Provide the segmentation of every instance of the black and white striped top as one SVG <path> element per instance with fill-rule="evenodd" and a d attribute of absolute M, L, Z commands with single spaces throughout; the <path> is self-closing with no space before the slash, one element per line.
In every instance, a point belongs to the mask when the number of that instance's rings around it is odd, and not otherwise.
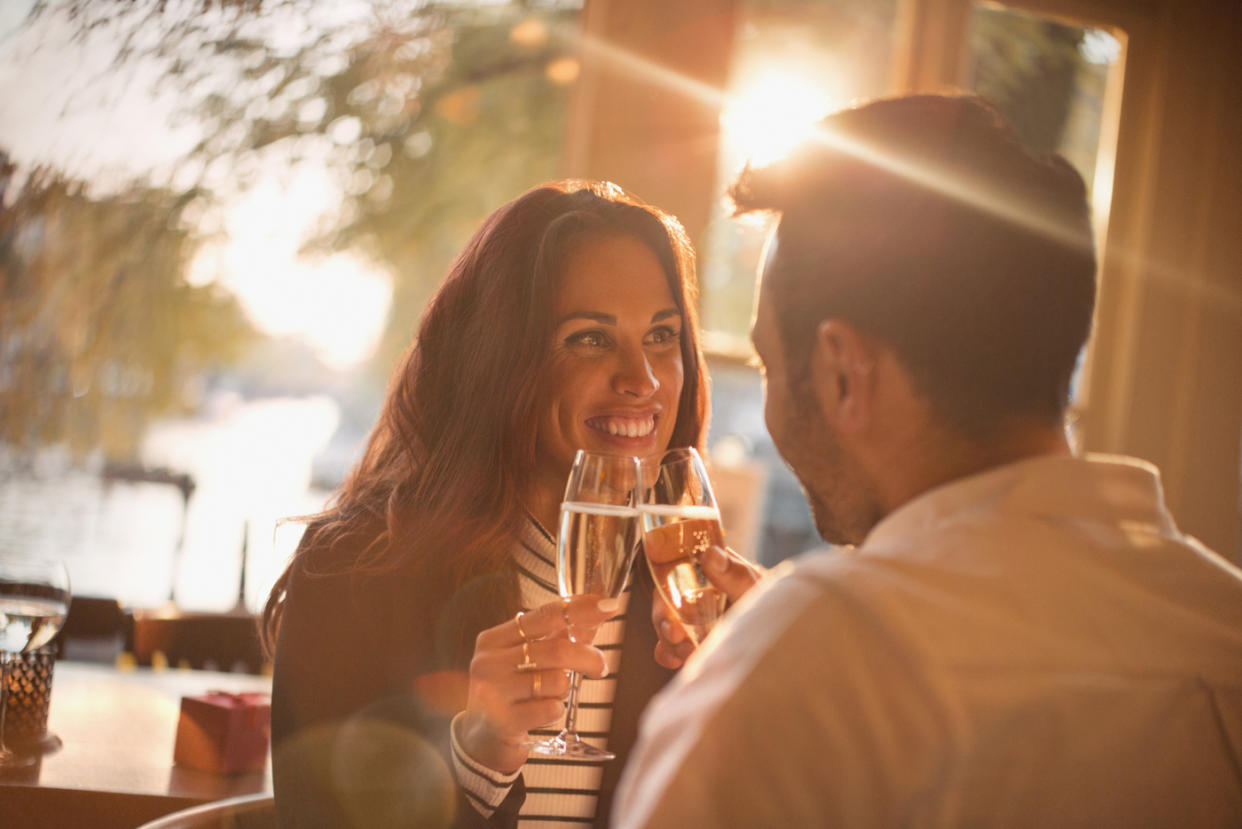
<path fill-rule="evenodd" d="M 589 827 L 594 818 L 603 770 L 603 764 L 558 758 L 531 757 L 523 768 L 527 795 L 517 820 L 521 829 Z M 605 653 L 609 674 L 602 679 L 583 678 L 579 694 L 578 734 L 592 744 L 606 749 L 618 677 L 626 614 L 623 612 L 601 626 L 593 644 Z M 523 525 L 514 554 L 519 576 L 521 606 L 525 611 L 560 598 L 557 587 L 554 539 L 532 520 Z M 458 782 L 480 814 L 489 817 L 507 795 L 518 774 L 502 775 L 475 762 L 465 754 L 457 742 L 453 729 L 454 766 Z M 531 732 L 533 737 L 540 738 L 559 734 L 560 722 L 551 727 Z M 628 590 L 622 601 L 628 604 Z"/>

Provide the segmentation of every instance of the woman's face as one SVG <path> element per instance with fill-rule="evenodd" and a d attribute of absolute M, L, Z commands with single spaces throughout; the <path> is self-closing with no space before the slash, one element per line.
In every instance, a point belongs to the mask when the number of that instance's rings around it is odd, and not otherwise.
<path fill-rule="evenodd" d="M 622 455 L 650 456 L 667 448 L 674 430 L 683 383 L 681 340 L 683 321 L 658 258 L 644 242 L 627 235 L 590 235 L 577 242 L 567 256 L 555 301 L 548 371 L 537 435 L 539 482 L 546 496 L 558 501 L 577 449 Z"/>

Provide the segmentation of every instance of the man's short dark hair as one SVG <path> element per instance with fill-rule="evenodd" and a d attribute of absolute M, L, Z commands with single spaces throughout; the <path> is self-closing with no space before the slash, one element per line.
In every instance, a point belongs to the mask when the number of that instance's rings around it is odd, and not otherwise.
<path fill-rule="evenodd" d="M 766 278 L 794 383 L 805 378 L 814 334 L 821 319 L 840 318 L 889 345 L 943 420 L 968 436 L 981 436 L 1011 416 L 1061 418 L 1067 405 L 1072 374 L 1090 328 L 1095 292 L 1095 260 L 1085 187 L 1080 176 L 1060 156 L 1031 153 L 992 105 L 974 96 L 924 96 L 880 100 L 827 117 L 816 136 L 787 158 L 762 168 L 747 167 L 730 191 L 739 212 L 766 210 L 779 212 L 778 252 Z"/>

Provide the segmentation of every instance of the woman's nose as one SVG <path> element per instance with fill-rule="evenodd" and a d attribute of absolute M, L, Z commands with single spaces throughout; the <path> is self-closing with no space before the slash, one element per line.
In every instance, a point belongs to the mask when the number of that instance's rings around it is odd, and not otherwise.
<path fill-rule="evenodd" d="M 617 393 L 633 397 L 646 397 L 652 395 L 660 385 L 647 354 L 641 347 L 640 348 L 622 349 L 619 354 L 619 364 L 613 378 L 613 388 Z"/>

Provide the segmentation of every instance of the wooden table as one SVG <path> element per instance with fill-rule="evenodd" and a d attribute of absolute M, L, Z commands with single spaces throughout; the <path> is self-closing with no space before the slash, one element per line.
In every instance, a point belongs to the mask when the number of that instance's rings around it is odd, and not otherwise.
<path fill-rule="evenodd" d="M 264 771 L 234 776 L 221 776 L 173 765 L 173 753 L 181 697 L 216 690 L 235 692 L 270 692 L 270 679 L 259 676 L 183 670 L 154 671 L 143 667 L 124 672 L 109 667 L 61 661 L 55 666 L 48 728 L 62 739 L 63 747 L 42 757 L 38 765 L 0 775 L 0 824 L 28 829 L 77 826 L 130 829 L 152 818 L 199 803 L 220 798 L 272 790 L 270 758 Z"/>

